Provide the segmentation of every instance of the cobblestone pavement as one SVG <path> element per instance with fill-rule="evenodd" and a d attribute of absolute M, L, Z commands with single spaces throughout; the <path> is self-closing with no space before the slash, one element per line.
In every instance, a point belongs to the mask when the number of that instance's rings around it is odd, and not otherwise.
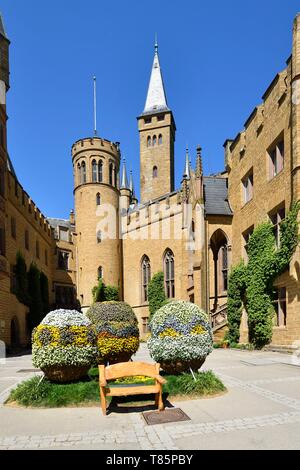
<path fill-rule="evenodd" d="M 136 412 L 114 412 L 103 418 L 98 408 L 75 408 L 43 410 L 0 407 L 0 449 L 139 449 L 154 450 L 226 448 L 243 448 L 247 449 L 262 448 L 274 449 L 279 448 L 300 449 L 300 367 L 291 363 L 290 356 L 270 352 L 215 350 L 205 363 L 205 369 L 211 369 L 222 379 L 228 389 L 228 393 L 220 396 L 208 399 L 183 401 L 173 404 L 179 407 L 191 417 L 191 421 L 151 426 L 147 426 L 141 414 Z M 30 358 L 16 358 L 0 370 L 0 398 L 8 394 L 7 389 L 24 377 L 32 375 L 32 372 L 22 372 L 20 377 L 18 370 L 30 370 Z M 135 359 L 150 361 L 144 344 Z"/>

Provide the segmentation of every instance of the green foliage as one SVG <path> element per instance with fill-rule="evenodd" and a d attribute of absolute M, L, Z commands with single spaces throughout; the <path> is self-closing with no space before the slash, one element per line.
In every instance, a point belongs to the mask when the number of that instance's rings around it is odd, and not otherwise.
<path fill-rule="evenodd" d="M 86 314 L 87 318 L 91 321 L 95 328 L 97 336 L 98 358 L 98 362 L 122 362 L 128 360 L 138 350 L 139 344 L 139 333 L 138 322 L 133 310 L 126 302 L 109 301 L 108 302 L 94 303 Z"/>
<path fill-rule="evenodd" d="M 28 306 L 30 303 L 29 295 L 28 290 L 28 285 L 27 270 L 26 263 L 24 259 L 24 258 L 20 252 L 18 252 L 16 258 L 16 267 L 15 265 L 16 273 L 16 296 L 19 301 L 20 302 Z"/>
<path fill-rule="evenodd" d="M 247 265 L 241 264 L 233 268 L 230 275 L 228 293 L 228 306 L 229 338 L 230 342 L 237 343 L 239 339 L 239 329 L 241 313 L 243 306 L 247 309 L 248 316 L 249 342 L 259 349 L 272 340 L 272 319 L 274 314 L 273 299 L 273 281 L 288 267 L 299 240 L 297 216 L 300 208 L 299 203 L 294 205 L 280 227 L 280 247 L 276 249 L 273 225 L 269 222 L 265 222 L 256 227 L 249 240 L 248 247 L 248 254 L 249 260 Z"/>
<path fill-rule="evenodd" d="M 150 317 L 152 317 L 156 311 L 166 304 L 167 300 L 165 292 L 164 281 L 164 276 L 163 272 L 159 272 L 154 275 L 149 283 L 148 288 L 148 293 L 149 309 Z"/>
<path fill-rule="evenodd" d="M 94 302 L 114 301 L 118 301 L 119 299 L 119 290 L 117 287 L 108 285 L 109 286 L 106 286 L 103 280 L 99 278 L 98 283 L 94 288 L 93 286 L 92 293 Z"/>
<path fill-rule="evenodd" d="M 44 307 L 42 299 L 40 277 L 40 272 L 33 262 L 30 266 L 28 273 L 28 290 L 30 299 L 29 308 L 29 320 L 31 329 L 37 326 L 43 318 L 44 314 L 43 307 Z"/>
<path fill-rule="evenodd" d="M 63 384 L 52 383 L 46 379 L 41 380 L 41 377 L 37 376 L 25 381 L 18 385 L 16 389 L 11 392 L 7 402 L 16 402 L 21 405 L 27 407 L 59 407 L 81 405 L 88 403 L 99 403 L 99 397 L 98 369 L 91 369 L 88 376 L 83 380 L 75 382 Z M 226 391 L 226 389 L 220 380 L 210 371 L 205 372 L 195 373 L 196 382 L 191 374 L 183 374 L 179 376 L 170 375 L 166 376 L 167 382 L 163 387 L 164 394 L 168 394 L 169 399 L 181 395 L 196 397 L 207 396 Z M 129 382 L 143 385 L 151 383 L 151 379 L 146 381 L 135 377 Z M 146 401 L 153 400 L 152 396 L 144 395 L 136 398 L 139 400 Z M 124 383 L 128 383 L 128 378 L 118 379 L 118 384 Z M 132 397 L 124 397 L 127 402 L 132 401 Z"/>
<path fill-rule="evenodd" d="M 43 312 L 45 316 L 49 311 L 49 284 L 47 276 L 42 272 L 40 274 L 40 282 L 41 296 L 43 307 Z"/>

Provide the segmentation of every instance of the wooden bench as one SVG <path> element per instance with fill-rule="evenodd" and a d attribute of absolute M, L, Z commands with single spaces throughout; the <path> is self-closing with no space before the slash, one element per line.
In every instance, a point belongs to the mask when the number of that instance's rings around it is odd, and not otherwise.
<path fill-rule="evenodd" d="M 151 364 L 140 362 L 124 362 L 105 367 L 104 365 L 99 365 L 99 382 L 101 406 L 103 414 L 106 415 L 106 396 L 122 396 L 146 394 L 155 394 L 155 404 L 161 412 L 164 408 L 162 396 L 162 385 L 167 381 L 159 375 L 160 368 L 160 364 Z M 123 384 L 115 386 L 110 386 L 108 381 L 130 376 L 144 376 L 152 378 L 156 381 L 154 385 L 130 385 Z"/>

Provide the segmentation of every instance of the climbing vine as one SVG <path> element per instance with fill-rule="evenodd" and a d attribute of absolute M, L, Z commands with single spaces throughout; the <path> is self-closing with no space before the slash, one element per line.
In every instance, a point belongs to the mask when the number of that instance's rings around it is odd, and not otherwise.
<path fill-rule="evenodd" d="M 239 342 L 239 331 L 242 309 L 246 309 L 248 316 L 249 341 L 256 347 L 260 348 L 272 340 L 272 320 L 274 313 L 273 300 L 274 290 L 273 285 L 274 281 L 288 266 L 299 241 L 299 234 L 297 218 L 300 206 L 297 202 L 280 225 L 280 247 L 276 248 L 273 224 L 269 222 L 262 223 L 255 229 L 249 240 L 248 247 L 248 264 L 241 263 L 233 268 L 229 277 L 228 298 L 228 315 L 229 331 L 228 336 L 230 342 Z"/>

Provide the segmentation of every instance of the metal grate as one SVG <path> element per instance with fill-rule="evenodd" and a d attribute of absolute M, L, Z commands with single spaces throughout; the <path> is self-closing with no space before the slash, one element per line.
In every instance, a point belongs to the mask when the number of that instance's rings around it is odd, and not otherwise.
<path fill-rule="evenodd" d="M 153 425 L 169 423 L 174 422 L 187 421 L 191 419 L 180 409 L 178 408 L 173 408 L 171 409 L 166 409 L 162 411 L 156 411 L 146 412 L 142 413 L 143 417 L 148 425 Z"/>

